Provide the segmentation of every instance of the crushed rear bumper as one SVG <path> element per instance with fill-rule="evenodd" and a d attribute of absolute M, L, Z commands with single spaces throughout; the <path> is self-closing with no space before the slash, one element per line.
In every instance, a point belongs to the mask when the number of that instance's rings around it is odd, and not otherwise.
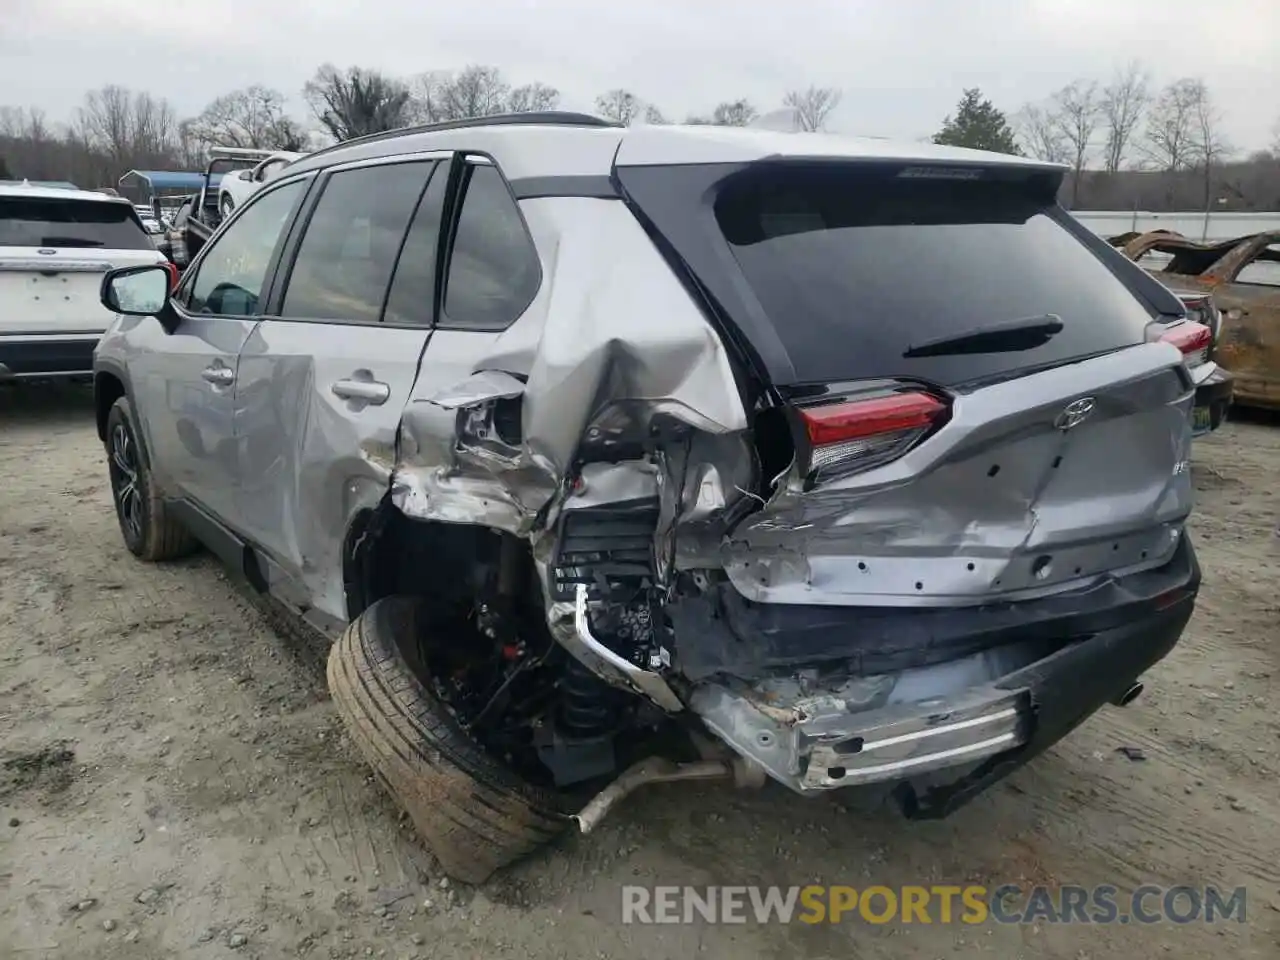
<path fill-rule="evenodd" d="M 803 795 L 870 783 L 892 783 L 908 816 L 923 818 L 944 816 L 1067 734 L 1096 710 L 1121 696 L 1137 677 L 1172 650 L 1191 615 L 1201 577 L 1192 546 L 1185 536 L 1159 591 L 1142 599 L 1123 621 L 1089 633 L 1053 636 L 1052 625 L 1039 624 L 1022 638 L 951 660 L 930 662 L 891 673 L 852 675 L 834 681 L 802 670 L 754 683 L 719 679 L 696 686 L 689 705 L 714 732 L 780 782 Z"/>

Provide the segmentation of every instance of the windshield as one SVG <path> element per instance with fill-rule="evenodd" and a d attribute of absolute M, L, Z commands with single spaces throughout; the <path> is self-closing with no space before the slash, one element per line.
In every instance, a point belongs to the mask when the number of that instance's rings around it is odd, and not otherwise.
<path fill-rule="evenodd" d="M 6 196 L 0 198 L 0 246 L 37 247 L 72 247 L 118 249 L 148 249 L 152 245 L 129 205 L 124 203 L 73 199 L 60 199 Z"/>
<path fill-rule="evenodd" d="M 719 226 L 746 281 L 774 327 L 802 380 L 829 382 L 848 378 L 897 376 L 955 385 L 1080 358 L 1142 342 L 1151 313 L 1086 245 L 1069 232 L 1056 205 L 1018 181 L 902 176 L 899 169 L 842 165 L 775 164 L 726 181 L 713 207 Z M 998 343 L 990 337 L 990 348 L 914 353 L 912 347 L 1048 314 L 1062 322 L 1054 335 Z"/>

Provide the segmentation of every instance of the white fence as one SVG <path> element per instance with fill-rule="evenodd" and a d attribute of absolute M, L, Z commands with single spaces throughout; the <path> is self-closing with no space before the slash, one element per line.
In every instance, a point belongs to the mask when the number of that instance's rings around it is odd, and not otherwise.
<path fill-rule="evenodd" d="M 1143 232 L 1158 229 L 1173 230 L 1195 240 L 1228 240 L 1239 236 L 1271 230 L 1280 230 L 1280 213 L 1252 213 L 1220 212 L 1216 213 L 1194 212 L 1157 213 L 1144 211 L 1081 211 L 1074 214 L 1078 220 L 1092 231 L 1104 237 L 1110 237 L 1132 231 Z"/>

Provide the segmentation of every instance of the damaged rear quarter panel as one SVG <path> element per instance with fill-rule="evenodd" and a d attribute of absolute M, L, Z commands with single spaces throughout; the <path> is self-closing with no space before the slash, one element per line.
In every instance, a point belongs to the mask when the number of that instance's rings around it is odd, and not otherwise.
<path fill-rule="evenodd" d="M 611 429 L 643 435 L 658 412 L 713 435 L 746 431 L 746 416 L 727 353 L 716 334 L 625 205 L 615 200 L 589 198 L 540 198 L 520 202 L 543 267 L 543 287 L 523 315 L 502 333 L 440 330 L 433 334 L 401 426 L 399 458 L 393 480 L 393 501 L 408 516 L 452 522 L 478 523 L 532 538 L 540 512 L 551 505 L 580 454 L 584 436 L 605 442 Z M 458 432 L 470 412 L 512 397 L 511 380 L 493 376 L 489 391 L 471 375 L 481 371 L 503 373 L 525 383 L 519 402 L 520 440 L 499 451 L 470 449 Z M 460 399 L 457 388 L 470 380 L 471 395 Z"/>

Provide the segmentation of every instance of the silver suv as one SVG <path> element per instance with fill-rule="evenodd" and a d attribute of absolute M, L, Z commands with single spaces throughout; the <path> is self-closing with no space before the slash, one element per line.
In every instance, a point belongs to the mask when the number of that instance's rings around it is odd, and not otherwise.
<path fill-rule="evenodd" d="M 328 682 L 352 736 L 450 873 L 473 882 L 570 826 L 586 831 L 630 789 L 659 779 L 730 778 L 745 786 L 772 778 L 804 797 L 841 789 L 897 798 L 910 817 L 943 816 L 1056 741 L 1101 706 L 1134 698 L 1140 674 L 1172 649 L 1191 614 L 1201 577 L 1188 536 L 1191 379 L 1177 344 L 1194 340 L 1178 299 L 1056 205 L 1063 169 L 1023 159 L 941 147 L 699 126 L 620 128 L 586 116 L 545 113 L 397 131 L 353 141 L 303 158 L 245 202 L 200 252 L 173 293 L 163 268 L 120 269 L 103 282 L 103 301 L 120 316 L 96 351 L 96 406 L 121 528 L 129 550 L 147 561 L 176 557 L 202 543 L 252 587 L 334 637 Z"/>

